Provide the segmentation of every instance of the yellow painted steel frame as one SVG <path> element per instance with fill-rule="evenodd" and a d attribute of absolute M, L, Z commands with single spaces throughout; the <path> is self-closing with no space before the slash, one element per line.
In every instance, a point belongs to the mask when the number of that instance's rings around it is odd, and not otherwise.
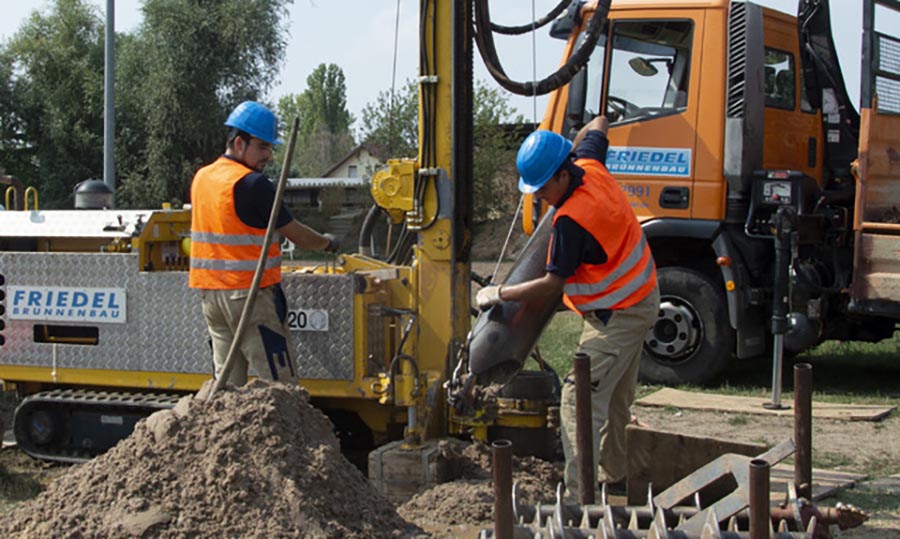
<path fill-rule="evenodd" d="M 456 351 L 464 342 L 470 326 L 469 267 L 453 261 L 453 223 L 449 217 L 455 213 L 456 207 L 437 215 L 438 210 L 436 189 L 426 189 L 423 222 L 435 222 L 419 233 L 419 242 L 415 249 L 416 299 L 418 322 L 416 329 L 416 356 L 420 372 L 439 373 L 440 377 L 428 386 L 437 396 L 441 396 L 440 383 L 448 377 L 450 361 L 455 361 Z M 454 112 L 452 94 L 453 82 L 453 0 L 434 0 L 425 4 L 430 11 L 419 18 L 424 24 L 422 43 L 424 57 L 432 58 L 429 74 L 420 69 L 419 114 L 419 164 L 444 171 L 451 182 L 457 180 L 452 175 L 452 120 Z M 419 426 L 423 429 L 429 425 L 428 434 L 435 436 L 446 433 L 446 420 L 442 398 L 437 398 L 429 407 L 431 417 Z M 424 163 L 423 149 L 428 132 L 434 130 L 434 163 Z M 423 108 L 423 96 L 427 91 L 436 92 L 435 103 L 430 117 L 426 117 Z"/>
<path fill-rule="evenodd" d="M 485 443 L 489 441 L 489 428 L 494 427 L 503 427 L 525 429 L 548 429 L 548 410 L 544 403 L 514 399 L 498 399 L 496 412 L 489 413 L 484 408 L 477 410 L 473 416 L 463 416 L 450 409 L 450 418 L 451 434 L 458 435 L 470 435 L 475 439 Z"/>
<path fill-rule="evenodd" d="M 419 155 L 417 161 L 399 160 L 389 161 L 389 168 L 373 177 L 372 188 L 375 201 L 397 220 L 397 215 L 405 215 L 407 226 L 418 233 L 407 289 L 411 295 L 411 307 L 416 313 L 416 325 L 402 352 L 414 359 L 415 365 L 405 360 L 393 382 L 397 391 L 397 403 L 416 408 L 416 421 L 406 438 L 419 439 L 446 434 L 448 422 L 444 409 L 442 382 L 448 378 L 451 363 L 456 361 L 457 352 L 463 345 L 470 326 L 469 264 L 454 261 L 454 217 L 459 208 L 439 208 L 438 191 L 440 182 L 455 182 L 452 158 L 453 104 L 453 29 L 454 3 L 450 0 L 433 0 L 422 4 L 427 13 L 421 14 L 423 56 L 431 60 L 420 67 L 419 90 Z M 424 150 L 429 143 L 434 145 L 427 156 Z M 421 192 L 425 194 L 416 201 L 412 195 Z M 440 205 L 453 204 L 452 200 L 441 200 Z"/>
<path fill-rule="evenodd" d="M 182 251 L 182 240 L 190 237 L 191 217 L 191 210 L 160 210 L 153 212 L 138 237 L 132 241 L 132 249 L 138 251 L 140 268 L 146 271 L 188 270 L 188 255 Z"/>

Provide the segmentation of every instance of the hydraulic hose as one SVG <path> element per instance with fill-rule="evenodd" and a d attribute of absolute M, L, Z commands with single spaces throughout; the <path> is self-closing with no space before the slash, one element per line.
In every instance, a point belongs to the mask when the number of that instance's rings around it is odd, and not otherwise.
<path fill-rule="evenodd" d="M 539 81 L 520 82 L 511 80 L 503 69 L 496 50 L 490 25 L 490 14 L 487 0 L 475 0 L 476 43 L 485 65 L 493 77 L 502 87 L 515 94 L 524 96 L 543 95 L 555 90 L 567 84 L 577 72 L 581 70 L 591 56 L 599 39 L 603 23 L 606 19 L 609 11 L 611 0 L 598 0 L 596 10 L 585 32 L 585 39 L 564 65 L 547 77 Z"/>
<path fill-rule="evenodd" d="M 553 20 L 572 3 L 573 0 L 563 0 L 543 17 L 531 24 L 516 26 L 504 26 L 491 22 L 490 27 L 493 32 L 505 35 L 518 35 L 541 28 Z"/>
<path fill-rule="evenodd" d="M 293 156 L 299 123 L 299 118 L 294 117 L 286 153 L 278 182 L 272 207 L 255 273 L 232 341 L 222 370 L 209 393 L 207 399 L 211 399 L 215 393 L 222 389 L 228 379 L 234 363 L 236 350 L 246 328 L 250 313 L 255 302 L 264 269 L 281 204 L 288 175 Z"/>
<path fill-rule="evenodd" d="M 377 204 L 373 204 L 368 211 L 364 219 L 360 232 L 358 243 L 358 251 L 360 255 L 373 256 L 373 250 L 371 246 L 372 234 L 374 228 L 377 222 L 377 218 L 381 213 L 381 209 Z"/>

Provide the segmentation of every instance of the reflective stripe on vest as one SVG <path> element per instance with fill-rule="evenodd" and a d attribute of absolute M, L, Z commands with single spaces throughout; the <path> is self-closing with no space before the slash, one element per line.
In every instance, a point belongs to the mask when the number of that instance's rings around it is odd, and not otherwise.
<path fill-rule="evenodd" d="M 189 283 L 192 288 L 209 289 L 241 289 L 250 288 L 265 237 L 265 230 L 249 226 L 243 223 L 237 215 L 234 203 L 234 186 L 241 179 L 253 171 L 244 165 L 226 157 L 220 157 L 217 161 L 199 170 L 195 176 L 191 188 L 191 198 L 193 202 Z M 281 281 L 281 263 L 280 248 L 277 241 L 273 241 L 268 250 L 260 287 L 268 287 Z"/>
<path fill-rule="evenodd" d="M 645 237 L 642 234 L 640 241 L 622 263 L 618 266 L 605 278 L 597 283 L 567 283 L 564 287 L 564 293 L 570 296 L 581 295 L 591 295 L 600 293 L 607 289 L 613 282 L 620 278 L 637 265 L 641 260 L 647 245 Z"/>
<path fill-rule="evenodd" d="M 219 234 L 207 232 L 196 232 L 192 231 L 191 236 L 192 243 L 196 242 L 201 243 L 214 243 L 222 245 L 231 245 L 235 246 L 254 245 L 262 247 L 265 236 L 260 236 L 248 234 Z"/>
<path fill-rule="evenodd" d="M 616 291 L 600 298 L 592 302 L 578 305 L 580 312 L 587 312 L 599 309 L 609 309 L 626 299 L 630 295 L 646 284 L 654 277 L 655 269 L 653 263 L 646 265 L 644 269 L 638 277 L 633 279 L 624 286 Z"/>
<path fill-rule="evenodd" d="M 628 201 L 621 189 L 605 168 L 596 160 L 580 159 L 575 162 L 585 170 L 583 182 L 557 211 L 553 222 L 565 215 L 574 221 L 595 238 L 607 254 L 607 262 L 600 264 L 580 264 L 573 275 L 565 280 L 563 302 L 571 309 L 582 314 L 599 309 L 624 309 L 637 303 L 647 296 L 656 286 L 655 266 L 647 241 Z"/>
<path fill-rule="evenodd" d="M 191 259 L 191 267 L 199 269 L 219 270 L 228 271 L 255 271 L 258 261 L 203 259 L 195 257 Z M 281 262 L 281 256 L 274 258 L 267 258 L 265 265 L 265 269 L 280 268 Z"/>

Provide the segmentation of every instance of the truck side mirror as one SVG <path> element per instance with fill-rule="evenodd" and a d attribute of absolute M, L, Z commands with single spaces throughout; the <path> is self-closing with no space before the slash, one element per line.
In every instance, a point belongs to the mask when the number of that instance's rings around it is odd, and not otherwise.
<path fill-rule="evenodd" d="M 646 58 L 640 57 L 634 57 L 627 62 L 633 71 L 642 76 L 648 77 L 656 75 L 658 73 L 658 69 L 649 62 Z"/>

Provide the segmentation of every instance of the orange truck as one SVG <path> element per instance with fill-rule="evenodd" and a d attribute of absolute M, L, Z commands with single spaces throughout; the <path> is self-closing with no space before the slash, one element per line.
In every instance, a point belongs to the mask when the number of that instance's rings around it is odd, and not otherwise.
<path fill-rule="evenodd" d="M 866 0 L 858 6 L 864 11 L 860 114 L 848 98 L 833 42 L 827 0 L 801 0 L 796 17 L 750 3 L 725 0 L 614 0 L 589 59 L 568 85 L 552 92 L 541 127 L 571 135 L 595 115 L 606 114 L 610 120 L 607 167 L 620 183 L 643 226 L 659 270 L 662 299 L 658 321 L 646 337 L 640 375 L 647 381 L 667 384 L 708 382 L 732 361 L 766 354 L 799 353 L 827 339 L 874 342 L 893 336 L 900 313 L 900 51 L 896 22 L 900 9 L 897 0 Z M 567 40 L 565 62 L 578 51 L 598 3 L 575 2 L 553 25 L 550 35 Z M 526 203 L 526 218 L 540 211 Z"/>

